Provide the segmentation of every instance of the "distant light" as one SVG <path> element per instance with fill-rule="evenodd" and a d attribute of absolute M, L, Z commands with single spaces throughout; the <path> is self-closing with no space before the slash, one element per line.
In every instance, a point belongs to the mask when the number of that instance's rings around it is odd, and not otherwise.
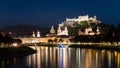
<path fill-rule="evenodd" d="M 60 43 L 59 48 L 65 48 L 65 45 L 61 44 Z"/>
<path fill-rule="evenodd" d="M 13 47 L 14 45 L 15 47 L 19 45 L 17 43 L 13 43 Z"/>

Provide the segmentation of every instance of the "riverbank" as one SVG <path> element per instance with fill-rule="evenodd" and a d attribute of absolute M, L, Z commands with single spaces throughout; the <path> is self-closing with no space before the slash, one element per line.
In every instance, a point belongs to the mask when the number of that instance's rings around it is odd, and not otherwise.
<path fill-rule="evenodd" d="M 42 46 L 53 47 L 58 47 L 59 44 L 52 44 L 48 43 L 50 44 L 37 44 L 37 46 Z"/>
<path fill-rule="evenodd" d="M 111 50 L 120 51 L 120 46 L 115 46 L 109 45 L 111 46 L 98 45 L 71 45 L 68 47 L 73 48 L 86 48 L 93 49 L 97 49 L 104 50 L 102 49 Z"/>
<path fill-rule="evenodd" d="M 32 54 L 36 52 L 36 50 L 33 50 L 33 49 L 26 46 L 20 46 L 18 47 L 10 47 L 0 48 L 0 59 L 8 58 L 16 56 L 24 56 Z"/>

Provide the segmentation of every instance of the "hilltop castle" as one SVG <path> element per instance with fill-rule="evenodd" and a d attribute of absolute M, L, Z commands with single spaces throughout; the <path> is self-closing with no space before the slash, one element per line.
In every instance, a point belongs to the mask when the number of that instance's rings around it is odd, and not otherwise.
<path fill-rule="evenodd" d="M 62 27 L 63 26 L 69 26 L 74 27 L 75 22 L 77 22 L 77 24 L 81 24 L 81 22 L 86 21 L 88 23 L 89 27 L 87 29 L 86 27 L 83 33 L 80 29 L 78 32 L 78 35 L 89 35 L 100 34 L 99 29 L 99 28 L 98 26 L 95 33 L 90 25 L 92 23 L 96 24 L 96 25 L 102 22 L 99 21 L 99 19 L 98 21 L 96 16 L 92 17 L 90 17 L 87 15 L 84 16 L 78 16 L 78 18 L 73 18 L 69 19 L 71 18 L 66 18 L 66 20 L 60 24 L 58 24 Z"/>
<path fill-rule="evenodd" d="M 99 20 L 98 21 L 96 16 L 92 17 L 90 17 L 87 15 L 84 16 L 78 16 L 78 18 L 73 18 L 69 19 L 71 18 L 66 18 L 66 20 L 60 24 L 63 25 L 68 25 L 73 26 L 74 22 L 79 22 L 79 23 L 83 21 L 87 21 L 89 25 L 91 23 L 97 23 L 95 24 L 101 23 Z"/>

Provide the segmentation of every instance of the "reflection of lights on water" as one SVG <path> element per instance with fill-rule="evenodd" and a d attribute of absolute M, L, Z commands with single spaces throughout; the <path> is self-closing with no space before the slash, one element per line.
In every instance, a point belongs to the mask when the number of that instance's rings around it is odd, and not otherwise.
<path fill-rule="evenodd" d="M 117 58 L 118 56 L 117 60 L 118 64 L 117 63 L 118 66 L 116 67 L 120 68 L 120 53 L 116 54 L 118 55 Z"/>
<path fill-rule="evenodd" d="M 59 55 L 59 67 L 62 68 L 67 68 L 67 62 L 68 64 L 67 60 L 68 62 L 67 57 L 67 49 L 65 48 L 61 48 L 63 49 L 59 48 L 58 52 L 59 51 L 58 57 Z"/>
<path fill-rule="evenodd" d="M 60 68 L 63 68 L 63 51 L 64 50 L 60 49 Z"/>
<path fill-rule="evenodd" d="M 98 63 L 98 52 L 96 52 L 95 56 L 96 54 L 96 60 L 95 58 L 96 62 L 96 67 Z"/>
<path fill-rule="evenodd" d="M 114 52 L 115 56 L 117 56 L 117 51 Z"/>
<path fill-rule="evenodd" d="M 104 50 L 103 48 L 102 53 L 105 52 L 105 48 Z"/>
<path fill-rule="evenodd" d="M 111 68 L 111 62 L 113 58 L 113 56 L 109 50 L 108 54 L 108 58 L 109 62 L 108 60 L 109 64 L 109 68 Z"/>
<path fill-rule="evenodd" d="M 67 68 L 67 62 L 68 64 L 67 60 L 68 62 L 67 57 L 67 49 L 64 48 L 63 51 L 63 68 Z"/>
<path fill-rule="evenodd" d="M 27 60 L 27 65 L 30 66 L 31 66 L 32 62 L 31 60 L 31 56 L 28 56 L 26 62 Z"/>
<path fill-rule="evenodd" d="M 28 62 L 27 60 L 27 64 L 29 64 L 28 66 L 36 68 L 48 68 L 48 66 L 50 66 L 49 68 L 74 68 L 72 67 L 77 68 L 101 68 L 105 66 L 103 65 L 105 65 L 110 68 L 110 67 L 118 65 L 117 66 L 117 68 L 120 68 L 120 53 L 116 51 L 113 52 L 112 50 L 112 52 L 107 50 L 108 51 L 104 50 L 99 50 L 83 49 L 77 48 L 75 49 L 71 48 L 67 48 L 51 47 L 44 47 L 42 46 L 38 47 L 37 45 L 38 49 L 37 47 L 38 52 L 37 50 L 37 55 L 31 56 L 29 56 L 29 61 L 27 56 L 27 58 Z M 34 65 L 37 65 L 37 67 L 34 67 Z M 115 62 L 115 64 L 111 64 L 113 63 Z M 34 57 L 35 56 L 37 57 Z"/>
<path fill-rule="evenodd" d="M 37 47 L 37 68 L 40 68 L 41 63 L 40 60 L 41 60 L 40 57 L 41 59 L 40 52 L 40 48 Z"/>
<path fill-rule="evenodd" d="M 80 48 L 77 48 L 76 51 L 76 59 L 78 67 L 79 68 L 80 68 L 80 61 L 81 55 L 80 57 L 81 52 L 80 54 Z"/>

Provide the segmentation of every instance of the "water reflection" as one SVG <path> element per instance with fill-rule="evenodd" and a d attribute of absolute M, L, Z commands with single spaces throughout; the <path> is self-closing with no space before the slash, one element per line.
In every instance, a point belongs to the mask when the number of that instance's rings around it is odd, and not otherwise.
<path fill-rule="evenodd" d="M 0 68 L 120 68 L 120 53 L 116 51 L 102 50 L 87 49 L 73 48 L 66 48 L 50 47 L 44 47 L 40 46 L 42 47 L 37 46 L 36 49 L 37 49 L 37 53 L 35 54 L 23 57 L 14 57 L 10 59 L 0 60 Z"/>

